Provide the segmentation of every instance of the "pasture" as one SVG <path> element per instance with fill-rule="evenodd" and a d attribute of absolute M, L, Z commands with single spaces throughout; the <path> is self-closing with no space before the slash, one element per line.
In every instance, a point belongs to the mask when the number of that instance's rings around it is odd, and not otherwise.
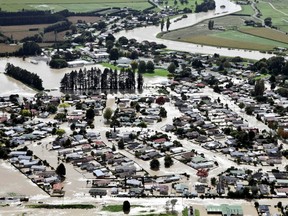
<path fill-rule="evenodd" d="M 11 53 L 16 51 L 21 47 L 18 45 L 12 45 L 0 43 L 0 53 Z"/>
<path fill-rule="evenodd" d="M 26 25 L 6 26 L 0 26 L 0 32 L 4 35 L 11 38 L 11 37 L 15 40 L 19 41 L 24 38 L 30 36 L 32 36 L 36 34 L 43 34 L 43 42 L 54 42 L 55 38 L 55 36 L 54 32 L 48 32 L 44 34 L 44 28 L 45 28 L 52 24 L 38 24 L 36 25 Z M 73 16 L 68 18 L 69 22 L 70 21 L 74 24 L 78 22 L 78 21 L 87 22 L 96 22 L 102 19 L 100 17 L 82 16 Z M 62 41 L 66 40 L 64 38 L 66 31 L 62 31 L 57 33 L 57 41 Z"/>
<path fill-rule="evenodd" d="M 8 37 L 12 37 L 14 40 L 18 40 L 18 41 L 28 36 L 32 36 L 39 33 L 43 32 L 44 28 L 50 25 L 48 24 L 40 24 L 38 25 L 26 25 L 8 26 L 0 26 L 0 32 L 4 35 Z M 29 29 L 34 29 L 33 31 L 29 31 Z"/>
<path fill-rule="evenodd" d="M 59 11 L 67 9 L 74 12 L 83 12 L 94 11 L 100 9 L 114 7 L 128 7 L 133 9 L 142 10 L 147 9 L 145 8 L 151 7 L 147 0 L 135 0 L 131 1 L 127 0 L 111 0 L 107 1 L 103 0 L 86 0 L 82 1 L 74 0 L 32 0 L 34 1 L 28 0 L 8 0 L 10 1 L 4 0 L 0 0 L 1 10 L 4 11 L 19 11 L 23 9 L 26 10 L 44 10 Z"/>
<path fill-rule="evenodd" d="M 264 18 L 271 17 L 272 19 L 272 25 L 279 27 L 277 28 L 283 31 L 288 32 L 288 5 L 286 0 L 266 0 L 258 3 L 257 2 L 257 7 L 258 7 L 262 14 L 261 20 L 262 19 L 266 19 Z"/>
<path fill-rule="evenodd" d="M 205 21 L 194 26 L 178 30 L 179 31 L 172 31 L 163 35 L 163 38 L 166 39 L 186 42 L 198 44 L 214 46 L 219 47 L 225 47 L 239 49 L 255 50 L 264 51 L 269 51 L 276 47 L 288 47 L 288 41 L 284 38 L 288 36 L 271 29 L 260 28 L 256 28 L 251 30 L 244 26 L 244 21 L 241 17 L 235 16 L 227 16 L 215 19 L 214 20 L 214 27 L 225 27 L 227 31 L 222 31 L 214 29 L 209 31 L 207 21 Z M 265 39 L 262 34 L 267 34 Z"/>
<path fill-rule="evenodd" d="M 222 47 L 238 49 L 255 50 L 263 51 L 272 50 L 275 46 L 267 44 L 262 44 L 250 42 L 244 41 L 246 40 L 239 41 L 239 38 L 236 39 L 219 37 L 210 35 L 205 35 L 207 36 L 197 36 L 189 38 L 185 38 L 181 40 L 179 41 L 181 41 L 198 44 L 207 45 L 211 46 Z"/>
<path fill-rule="evenodd" d="M 26 25 L 6 26 L 0 26 L 0 32 L 4 35 L 13 39 L 19 41 L 24 38 L 30 36 L 32 36 L 36 34 L 43 34 L 43 42 L 52 42 L 55 40 L 55 36 L 54 32 L 48 32 L 44 34 L 43 32 L 45 27 L 49 26 L 49 24 L 41 24 L 37 25 Z M 57 33 L 57 41 L 64 41 L 64 38 L 66 31 L 61 32 Z M 30 30 L 33 29 L 33 31 Z"/>

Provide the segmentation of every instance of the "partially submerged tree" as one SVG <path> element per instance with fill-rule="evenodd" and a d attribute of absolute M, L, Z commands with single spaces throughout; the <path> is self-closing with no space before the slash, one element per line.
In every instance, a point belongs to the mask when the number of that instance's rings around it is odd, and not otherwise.
<path fill-rule="evenodd" d="M 163 18 L 162 17 L 161 24 L 161 33 L 163 31 L 164 25 L 165 23 Z"/>
<path fill-rule="evenodd" d="M 154 171 L 159 170 L 160 166 L 160 163 L 158 159 L 155 158 L 151 160 L 150 165 L 150 169 L 154 170 L 156 170 Z"/>
<path fill-rule="evenodd" d="M 168 32 L 171 24 L 169 16 L 166 21 L 166 29 Z"/>
<path fill-rule="evenodd" d="M 108 122 L 112 116 L 113 112 L 111 108 L 109 108 L 109 107 L 105 109 L 103 116 Z"/>
<path fill-rule="evenodd" d="M 129 214 L 131 205 L 130 206 L 130 202 L 127 200 L 123 202 L 123 210 L 124 214 Z"/>
<path fill-rule="evenodd" d="M 61 163 L 56 169 L 56 174 L 57 174 L 62 177 L 64 177 L 66 174 L 66 169 L 63 163 Z"/>

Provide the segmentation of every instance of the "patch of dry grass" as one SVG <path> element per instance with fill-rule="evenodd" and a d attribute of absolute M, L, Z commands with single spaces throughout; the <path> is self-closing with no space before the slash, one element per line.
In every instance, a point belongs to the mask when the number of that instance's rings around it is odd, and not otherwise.
<path fill-rule="evenodd" d="M 0 43 L 0 53 L 11 53 L 16 51 L 21 47 L 18 45 L 12 45 Z"/>
<path fill-rule="evenodd" d="M 28 36 L 32 36 L 39 33 L 43 32 L 44 28 L 50 25 L 51 24 L 41 24 L 37 25 L 25 25 L 7 26 L 0 26 L 0 32 L 4 35 L 8 37 L 10 37 L 12 36 L 14 40 L 20 40 Z M 29 31 L 29 29 L 34 29 L 33 31 Z"/>
<path fill-rule="evenodd" d="M 281 42 L 286 43 L 288 43 L 288 35 L 286 35 L 286 34 L 276 30 L 268 28 L 240 28 L 239 31 L 244 33 L 260 37 L 264 38 Z"/>

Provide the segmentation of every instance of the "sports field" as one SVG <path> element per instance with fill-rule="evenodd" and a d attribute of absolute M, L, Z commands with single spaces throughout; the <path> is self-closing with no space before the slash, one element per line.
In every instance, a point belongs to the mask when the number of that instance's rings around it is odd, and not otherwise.
<path fill-rule="evenodd" d="M 44 10 L 59 11 L 67 9 L 74 12 L 83 12 L 92 11 L 104 8 L 117 7 L 127 7 L 139 10 L 142 10 L 152 6 L 148 2 L 148 0 L 106 0 L 108 1 L 102 0 L 85 0 L 81 1 L 77 0 L 32 0 L 34 1 L 28 0 L 0 0 L 0 6 L 2 11 L 18 11 L 23 9 L 28 10 Z"/>

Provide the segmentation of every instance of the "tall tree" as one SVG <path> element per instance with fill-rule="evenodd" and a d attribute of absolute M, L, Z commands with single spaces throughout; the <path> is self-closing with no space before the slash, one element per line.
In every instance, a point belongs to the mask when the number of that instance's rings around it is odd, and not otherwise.
<path fill-rule="evenodd" d="M 254 88 L 254 92 L 255 96 L 263 96 L 265 89 L 264 80 L 262 79 L 260 79 L 256 81 Z"/>
<path fill-rule="evenodd" d="M 88 108 L 90 109 L 86 110 L 86 118 L 89 120 L 94 120 L 95 114 L 94 110 L 92 108 Z"/>
<path fill-rule="evenodd" d="M 113 48 L 110 50 L 109 59 L 112 60 L 118 60 L 119 56 L 119 52 L 117 48 Z"/>
<path fill-rule="evenodd" d="M 138 67 L 138 73 L 145 73 L 146 71 L 146 65 L 145 61 L 141 60 L 140 62 L 139 60 Z"/>
<path fill-rule="evenodd" d="M 62 177 L 66 175 L 66 169 L 63 163 L 61 163 L 56 169 L 56 174 L 57 174 Z"/>
<path fill-rule="evenodd" d="M 171 24 L 169 16 L 166 21 L 166 29 L 168 32 Z"/>
<path fill-rule="evenodd" d="M 154 73 L 154 71 L 155 67 L 153 62 L 149 60 L 146 65 L 146 69 L 148 73 Z"/>
<path fill-rule="evenodd" d="M 171 62 L 167 69 L 169 72 L 170 73 L 174 74 L 172 73 L 174 73 L 176 69 L 176 66 L 173 61 L 172 64 Z"/>
<path fill-rule="evenodd" d="M 166 155 L 164 159 L 164 164 L 165 168 L 168 168 L 173 165 L 174 161 L 173 163 L 173 160 L 170 155 Z"/>
<path fill-rule="evenodd" d="M 159 170 L 160 166 L 160 163 L 158 159 L 155 158 L 151 160 L 150 163 L 150 169 L 155 170 Z"/>
<path fill-rule="evenodd" d="M 161 24 L 161 31 L 162 33 L 165 23 L 163 18 L 162 18 L 161 22 L 160 26 Z"/>
<path fill-rule="evenodd" d="M 143 88 L 144 78 L 143 80 L 143 75 L 139 73 L 138 72 L 137 84 L 138 82 L 137 89 L 140 90 Z"/>
<path fill-rule="evenodd" d="M 126 201 L 123 202 L 123 210 L 124 214 L 129 214 L 130 210 L 130 202 L 126 200 Z"/>
<path fill-rule="evenodd" d="M 138 67 L 138 65 L 137 61 L 133 61 L 130 63 L 132 71 L 135 72 Z"/>
<path fill-rule="evenodd" d="M 103 116 L 108 122 L 112 116 L 113 112 L 111 108 L 109 108 L 109 107 L 105 109 Z"/>

